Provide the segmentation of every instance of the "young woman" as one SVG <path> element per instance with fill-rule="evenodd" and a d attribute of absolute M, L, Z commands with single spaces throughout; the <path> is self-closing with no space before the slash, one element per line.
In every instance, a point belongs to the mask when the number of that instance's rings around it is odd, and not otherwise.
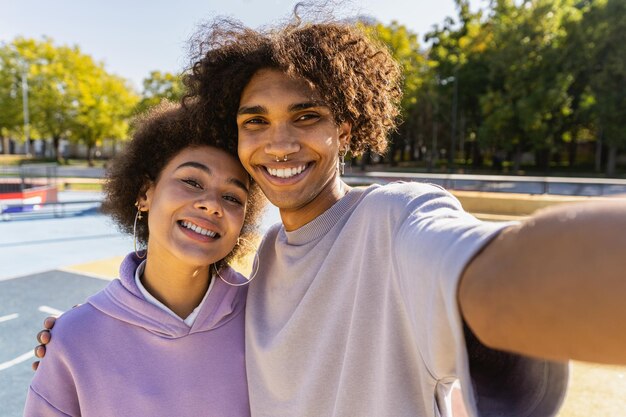
<path fill-rule="evenodd" d="M 253 247 L 244 243 L 253 231 L 260 208 L 259 194 L 250 178 L 232 152 L 210 137 L 193 136 L 186 110 L 165 104 L 144 117 L 132 140 L 110 169 L 105 189 L 106 197 L 103 207 L 125 231 L 133 232 L 136 241 L 147 244 L 147 250 L 129 254 L 120 266 L 120 277 L 80 306 L 62 315 L 57 321 L 48 357 L 40 366 L 30 386 L 24 416 L 189 416 L 246 416 L 250 414 L 244 361 L 244 313 L 246 290 L 246 279 L 228 267 L 228 261 Z"/>

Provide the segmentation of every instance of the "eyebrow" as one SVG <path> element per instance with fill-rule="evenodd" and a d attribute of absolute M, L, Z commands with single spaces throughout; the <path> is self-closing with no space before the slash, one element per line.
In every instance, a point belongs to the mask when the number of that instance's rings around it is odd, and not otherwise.
<path fill-rule="evenodd" d="M 183 163 L 176 168 L 176 170 L 183 168 L 188 167 L 199 169 L 209 175 L 213 175 L 212 170 L 207 166 L 201 163 L 193 161 L 189 161 Z M 241 181 L 233 177 L 227 178 L 227 183 L 233 184 L 247 193 L 249 193 L 248 187 Z"/>
<path fill-rule="evenodd" d="M 318 107 L 328 107 L 325 103 L 321 101 L 310 101 L 308 102 L 298 103 L 290 105 L 288 109 L 291 112 L 299 111 L 304 110 L 311 108 Z M 265 107 L 260 105 L 254 106 L 243 106 L 237 111 L 237 115 L 254 114 L 267 114 L 269 110 Z"/>

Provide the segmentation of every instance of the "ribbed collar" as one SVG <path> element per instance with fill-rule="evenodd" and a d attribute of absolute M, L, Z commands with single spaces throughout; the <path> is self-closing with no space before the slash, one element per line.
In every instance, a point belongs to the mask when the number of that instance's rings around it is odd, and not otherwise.
<path fill-rule="evenodd" d="M 293 231 L 287 232 L 282 225 L 279 235 L 280 239 L 286 241 L 288 245 L 300 246 L 316 240 L 328 233 L 340 219 L 359 199 L 370 187 L 366 189 L 362 188 L 353 188 L 343 197 L 327 210 L 319 216 L 303 226 Z"/>

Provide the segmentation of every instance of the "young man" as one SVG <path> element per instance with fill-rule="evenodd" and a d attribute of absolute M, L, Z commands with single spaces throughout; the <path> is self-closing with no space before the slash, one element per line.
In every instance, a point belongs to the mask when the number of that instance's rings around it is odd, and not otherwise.
<path fill-rule="evenodd" d="M 394 127 L 400 95 L 399 68 L 387 52 L 351 25 L 338 23 L 290 25 L 269 32 L 255 31 L 224 21 L 213 24 L 202 45 L 206 45 L 187 80 L 189 99 L 198 104 L 197 127 L 238 142 L 239 159 L 272 203 L 279 207 L 283 224 L 270 228 L 260 247 L 259 275 L 249 288 L 246 317 L 246 360 L 252 416 L 448 416 L 451 383 L 460 378 L 470 416 L 554 416 L 565 391 L 568 358 L 626 364 L 626 337 L 621 330 L 626 322 L 626 308 L 622 305 L 626 284 L 622 271 L 626 234 L 626 204 L 576 206 L 546 211 L 521 224 L 495 224 L 476 221 L 446 190 L 426 184 L 402 183 L 353 190 L 340 179 L 339 170 L 344 153 L 360 154 L 366 147 L 381 153 L 386 148 L 386 134 Z"/>

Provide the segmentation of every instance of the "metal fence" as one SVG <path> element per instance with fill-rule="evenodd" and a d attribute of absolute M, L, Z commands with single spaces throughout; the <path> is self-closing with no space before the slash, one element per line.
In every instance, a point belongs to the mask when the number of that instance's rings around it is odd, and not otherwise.
<path fill-rule="evenodd" d="M 396 181 L 410 181 L 427 182 L 439 185 L 447 189 L 454 190 L 538 194 L 566 195 L 571 196 L 604 196 L 626 194 L 626 179 L 551 177 L 525 176 L 477 175 L 457 174 L 433 174 L 382 172 L 366 172 L 358 175 L 346 176 L 345 181 L 353 185 L 361 185 L 375 183 L 383 184 Z"/>
<path fill-rule="evenodd" d="M 56 164 L 25 164 L 14 166 L 0 166 L 0 193 L 20 192 L 34 187 L 55 185 L 57 183 L 58 173 L 57 171 L 58 167 Z"/>

